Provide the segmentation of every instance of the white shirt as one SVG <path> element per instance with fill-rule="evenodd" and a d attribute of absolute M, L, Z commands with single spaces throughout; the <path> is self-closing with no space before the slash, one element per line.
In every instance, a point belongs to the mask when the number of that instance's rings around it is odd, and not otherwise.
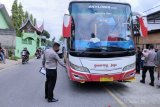
<path fill-rule="evenodd" d="M 94 43 L 100 42 L 100 39 L 96 37 L 95 38 L 91 38 L 90 41 Z"/>

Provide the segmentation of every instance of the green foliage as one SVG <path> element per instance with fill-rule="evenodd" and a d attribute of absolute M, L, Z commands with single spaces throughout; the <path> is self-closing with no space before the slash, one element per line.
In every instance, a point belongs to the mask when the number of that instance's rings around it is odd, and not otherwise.
<path fill-rule="evenodd" d="M 42 34 L 43 35 L 47 37 L 45 38 L 50 38 L 50 35 L 48 31 L 44 30 Z"/>
<path fill-rule="evenodd" d="M 35 26 L 37 22 L 35 17 L 33 22 L 34 26 Z"/>
<path fill-rule="evenodd" d="M 33 15 L 31 13 L 30 18 L 30 19 L 33 24 Z"/>
<path fill-rule="evenodd" d="M 19 58 L 15 56 L 13 56 L 8 59 L 13 60 L 17 61 Z"/>
<path fill-rule="evenodd" d="M 8 52 L 8 56 L 11 57 L 12 57 L 13 53 L 12 54 L 12 49 L 9 49 Z"/>
<path fill-rule="evenodd" d="M 19 27 L 18 28 L 19 24 L 19 19 L 18 21 L 19 17 L 19 13 L 18 8 L 17 0 L 16 0 L 13 2 L 12 9 L 12 17 L 13 25 L 16 31 L 17 36 L 19 33 L 18 31 Z"/>
<path fill-rule="evenodd" d="M 46 40 L 46 45 L 50 47 L 52 47 L 53 43 L 54 42 L 50 40 Z"/>
<path fill-rule="evenodd" d="M 34 20 L 36 24 L 36 19 L 34 19 L 32 13 L 30 16 L 29 13 L 26 11 L 24 15 L 23 7 L 21 3 L 20 2 L 18 6 L 18 0 L 14 0 L 12 7 L 12 17 L 13 25 L 16 31 L 16 35 L 20 37 L 22 36 L 22 33 L 19 29 L 22 25 L 23 22 L 27 20 L 26 19 L 30 18 L 30 19 L 32 22 L 33 24 Z"/>
<path fill-rule="evenodd" d="M 20 2 L 18 7 L 19 15 L 19 25 L 20 27 L 22 23 L 25 18 L 25 17 L 22 4 Z"/>
<path fill-rule="evenodd" d="M 12 8 L 12 17 L 13 25 L 16 31 L 16 35 L 19 36 L 21 36 L 21 32 L 19 30 L 20 26 L 21 27 L 23 19 L 24 19 L 24 16 L 23 7 L 21 3 L 20 2 L 19 6 L 17 2 L 19 1 L 15 0 L 13 3 Z"/>
<path fill-rule="evenodd" d="M 25 18 L 24 22 L 27 18 L 28 20 L 29 14 L 26 10 L 25 12 Z"/>
<path fill-rule="evenodd" d="M 62 41 L 64 39 L 62 35 L 59 40 L 60 41 Z"/>

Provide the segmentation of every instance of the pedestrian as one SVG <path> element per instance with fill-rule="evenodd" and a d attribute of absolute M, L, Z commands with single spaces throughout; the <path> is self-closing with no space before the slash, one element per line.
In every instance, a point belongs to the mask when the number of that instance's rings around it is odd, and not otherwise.
<path fill-rule="evenodd" d="M 141 70 L 143 70 L 143 66 L 144 60 L 145 58 L 143 54 L 142 53 L 141 60 Z M 143 52 L 143 47 L 142 50 L 141 52 Z"/>
<path fill-rule="evenodd" d="M 141 83 L 145 83 L 146 73 L 148 70 L 149 70 L 151 82 L 150 81 L 149 85 L 154 86 L 154 75 L 155 61 L 156 52 L 155 51 L 153 45 L 150 45 L 150 50 L 143 49 L 145 50 L 142 52 L 145 57 L 143 70 L 142 73 L 142 80 L 140 80 Z"/>
<path fill-rule="evenodd" d="M 155 58 L 155 63 L 157 67 L 157 70 L 156 70 L 158 74 L 157 76 L 158 80 L 158 84 L 157 84 L 160 88 L 160 50 L 158 50 L 158 51 Z"/>
<path fill-rule="evenodd" d="M 53 90 L 54 90 L 57 78 L 57 63 L 58 63 L 64 67 L 65 67 L 65 65 L 61 59 L 59 57 L 57 53 L 59 50 L 60 44 L 55 42 L 53 45 L 53 48 L 47 49 L 44 53 L 43 57 L 42 66 L 46 68 L 46 75 L 45 90 L 45 98 L 48 99 L 48 102 L 55 102 L 59 100 L 54 98 Z"/>
<path fill-rule="evenodd" d="M 1 61 L 5 64 L 5 53 L 2 47 L 0 47 L 0 57 Z"/>
<path fill-rule="evenodd" d="M 141 60 L 142 52 L 140 51 L 140 47 L 137 47 L 136 58 L 136 73 L 139 74 L 140 74 L 141 64 Z"/>

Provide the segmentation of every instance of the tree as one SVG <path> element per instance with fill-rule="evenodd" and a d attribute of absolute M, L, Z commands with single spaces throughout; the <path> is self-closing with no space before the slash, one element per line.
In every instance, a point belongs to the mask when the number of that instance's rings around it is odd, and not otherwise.
<path fill-rule="evenodd" d="M 45 38 L 50 38 L 50 35 L 48 31 L 44 30 L 42 34 L 43 35 L 47 37 Z"/>
<path fill-rule="evenodd" d="M 23 35 L 22 34 L 19 29 L 20 28 L 25 17 L 24 14 L 23 7 L 21 3 L 20 2 L 18 6 L 18 2 L 17 4 L 18 0 L 14 0 L 12 7 L 12 17 L 13 25 L 16 31 L 16 35 L 19 36 Z"/>
<path fill-rule="evenodd" d="M 35 17 L 33 22 L 34 26 L 37 24 L 36 18 Z"/>
<path fill-rule="evenodd" d="M 19 30 L 18 25 L 19 13 L 18 9 L 17 0 L 14 0 L 12 7 L 12 11 L 11 9 L 12 13 L 12 17 L 13 25 L 16 31 L 16 35 L 19 36 L 18 28 Z"/>
<path fill-rule="evenodd" d="M 33 15 L 31 13 L 30 18 L 30 19 L 33 24 Z"/>
<path fill-rule="evenodd" d="M 62 41 L 64 39 L 62 35 L 59 40 L 60 41 Z"/>
<path fill-rule="evenodd" d="M 26 10 L 25 15 L 25 19 L 24 20 L 28 19 L 29 15 L 29 14 Z"/>
<path fill-rule="evenodd" d="M 18 22 L 19 20 L 18 24 L 19 28 L 21 26 L 23 21 L 25 18 L 24 14 L 23 7 L 21 3 L 20 2 L 18 8 L 19 14 L 19 18 Z"/>

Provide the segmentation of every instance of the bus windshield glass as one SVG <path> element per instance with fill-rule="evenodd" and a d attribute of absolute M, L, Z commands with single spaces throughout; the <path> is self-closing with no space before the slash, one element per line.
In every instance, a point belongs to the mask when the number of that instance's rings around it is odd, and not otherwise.
<path fill-rule="evenodd" d="M 130 6 L 126 4 L 110 3 L 94 3 L 96 2 L 91 3 L 85 2 L 87 3 L 78 3 L 74 2 L 70 4 L 70 13 L 73 18 L 72 39 L 71 49 L 75 50 L 76 51 L 86 51 L 92 49 L 96 51 L 102 49 L 108 51 L 119 51 L 129 49 L 134 49 L 134 43 L 131 35 L 132 33 L 132 29 L 131 24 L 132 20 L 131 15 L 131 11 Z"/>

